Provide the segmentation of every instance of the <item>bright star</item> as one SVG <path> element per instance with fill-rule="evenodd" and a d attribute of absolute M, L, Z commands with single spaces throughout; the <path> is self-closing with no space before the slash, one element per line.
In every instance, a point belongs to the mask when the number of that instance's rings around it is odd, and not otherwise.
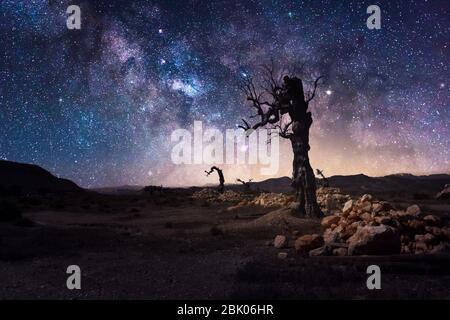
<path fill-rule="evenodd" d="M 326 94 L 329 95 L 333 94 L 332 93 L 332 91 L 330 90 L 326 90 Z"/>

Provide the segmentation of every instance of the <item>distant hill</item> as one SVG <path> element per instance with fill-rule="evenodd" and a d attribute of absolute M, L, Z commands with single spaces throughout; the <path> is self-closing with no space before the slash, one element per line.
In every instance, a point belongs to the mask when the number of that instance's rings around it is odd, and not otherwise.
<path fill-rule="evenodd" d="M 53 193 L 68 192 L 78 192 L 83 191 L 83 189 L 70 180 L 59 178 L 53 175 L 48 171 L 36 165 L 26 164 L 8 161 L 0 160 L 0 192 L 17 194 L 24 193 L 45 193 L 49 192 Z"/>
<path fill-rule="evenodd" d="M 89 189 L 93 191 L 104 194 L 115 194 L 113 195 L 122 194 L 134 194 L 138 191 L 142 190 L 144 186 L 134 185 L 122 185 L 124 186 L 110 187 L 104 187 Z"/>
<path fill-rule="evenodd" d="M 352 194 L 375 193 L 393 192 L 398 193 L 421 194 L 435 194 L 443 189 L 445 185 L 450 183 L 450 175 L 444 174 L 438 174 L 423 176 L 417 176 L 409 174 L 397 174 L 380 177 L 370 177 L 362 174 L 357 175 L 343 176 L 339 175 L 330 177 L 328 179 L 331 187 L 341 188 L 344 192 Z M 275 192 L 288 192 L 293 190 L 290 186 L 291 179 L 287 177 L 275 178 L 252 183 L 252 189 L 257 189 Z"/>

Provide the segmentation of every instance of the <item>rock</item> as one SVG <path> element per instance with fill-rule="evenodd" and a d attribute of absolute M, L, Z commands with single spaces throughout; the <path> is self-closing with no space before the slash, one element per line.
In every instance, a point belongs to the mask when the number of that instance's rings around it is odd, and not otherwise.
<path fill-rule="evenodd" d="M 324 241 L 323 237 L 317 234 L 314 234 L 310 235 L 305 235 L 298 238 L 295 242 L 294 246 L 296 251 L 299 252 L 307 252 L 311 250 L 315 249 L 323 245 Z"/>
<path fill-rule="evenodd" d="M 432 248 L 432 249 L 428 252 L 432 254 L 445 253 L 450 252 L 450 245 L 447 243 L 442 242 Z"/>
<path fill-rule="evenodd" d="M 356 211 L 351 211 L 348 216 L 348 219 L 357 220 L 359 220 L 359 213 Z"/>
<path fill-rule="evenodd" d="M 401 253 L 404 254 L 408 254 L 412 253 L 412 252 L 409 245 L 402 245 L 401 249 Z"/>
<path fill-rule="evenodd" d="M 327 216 L 323 218 L 321 224 L 324 228 L 328 228 L 329 227 L 333 224 L 337 224 L 340 220 L 340 217 L 335 215 L 330 215 L 332 216 Z"/>
<path fill-rule="evenodd" d="M 358 229 L 354 235 L 347 240 L 349 247 L 348 251 L 349 255 L 384 255 L 400 253 L 401 248 L 400 235 L 394 228 L 383 225 L 378 226 L 366 226 Z"/>
<path fill-rule="evenodd" d="M 450 228 L 446 227 L 442 227 L 444 228 L 441 228 L 441 235 L 446 238 L 450 241 Z"/>
<path fill-rule="evenodd" d="M 333 249 L 333 255 L 338 256 L 347 256 L 348 254 L 348 249 L 346 248 L 340 247 L 342 248 L 337 248 Z"/>
<path fill-rule="evenodd" d="M 428 215 L 423 218 L 427 225 L 434 226 L 439 226 L 441 222 L 439 217 L 432 215 Z"/>
<path fill-rule="evenodd" d="M 294 196 L 280 193 L 261 193 L 253 199 L 251 201 L 247 201 L 247 205 L 251 205 L 262 206 L 268 208 L 277 208 L 287 206 L 296 206 L 296 204 L 292 202 L 294 201 Z"/>
<path fill-rule="evenodd" d="M 360 207 L 362 212 L 367 212 L 367 213 L 371 212 L 372 208 L 372 204 L 370 202 L 366 201 L 367 202 L 363 202 Z"/>
<path fill-rule="evenodd" d="M 345 202 L 344 206 L 342 210 L 343 214 L 348 215 L 352 209 L 353 207 L 353 200 L 348 200 L 350 201 Z"/>
<path fill-rule="evenodd" d="M 384 201 L 377 203 L 373 204 L 372 211 L 373 213 L 377 214 L 384 211 L 384 212 L 388 212 L 392 209 L 393 209 L 392 205 L 390 203 Z"/>
<path fill-rule="evenodd" d="M 422 233 L 425 229 L 425 222 L 421 220 L 415 219 L 407 222 L 408 227 L 414 230 L 415 233 Z"/>
<path fill-rule="evenodd" d="M 329 248 L 327 246 L 323 246 L 309 251 L 309 256 L 324 256 L 329 255 Z"/>
<path fill-rule="evenodd" d="M 426 232 L 429 233 L 433 234 L 434 236 L 439 237 L 441 236 L 441 228 L 432 226 L 426 226 L 425 229 Z"/>
<path fill-rule="evenodd" d="M 420 254 L 424 253 L 428 251 L 428 247 L 426 243 L 422 242 L 415 242 L 414 249 L 414 253 L 416 254 Z"/>
<path fill-rule="evenodd" d="M 285 252 L 280 252 L 279 251 L 278 256 L 279 259 L 283 259 L 283 260 L 287 258 L 288 254 Z"/>
<path fill-rule="evenodd" d="M 356 232 L 357 229 L 358 228 L 351 225 L 349 226 L 347 226 L 343 232 L 341 232 L 340 236 L 343 240 L 347 240 L 349 238 Z"/>
<path fill-rule="evenodd" d="M 379 224 L 390 225 L 392 224 L 392 218 L 387 216 L 379 216 L 381 217 L 377 217 L 376 216 L 375 221 L 379 223 Z"/>
<path fill-rule="evenodd" d="M 370 202 L 373 198 L 372 195 L 368 194 L 364 194 L 360 199 L 361 203 L 368 201 Z"/>
<path fill-rule="evenodd" d="M 316 196 L 317 194 L 317 200 L 319 205 L 323 212 L 330 214 L 337 214 L 341 212 L 344 205 L 349 199 L 350 201 L 350 196 L 342 193 L 340 189 L 336 188 L 324 187 L 320 187 L 322 188 L 317 189 Z"/>
<path fill-rule="evenodd" d="M 377 213 L 381 211 L 382 211 L 382 204 L 380 203 L 374 203 L 372 206 L 372 211 L 373 213 Z"/>
<path fill-rule="evenodd" d="M 408 216 L 412 216 L 418 218 L 420 216 L 421 212 L 421 210 L 419 206 L 417 205 L 412 205 L 407 208 L 405 214 Z"/>
<path fill-rule="evenodd" d="M 367 222 L 368 222 L 372 221 L 372 217 L 370 213 L 366 212 L 361 215 L 361 219 Z"/>
<path fill-rule="evenodd" d="M 336 231 L 336 229 L 332 230 L 330 229 L 326 229 L 323 235 L 324 242 L 325 244 L 329 243 L 340 242 L 341 240 L 341 236 L 340 236 L 339 232 Z"/>
<path fill-rule="evenodd" d="M 287 244 L 287 240 L 286 236 L 282 235 L 277 235 L 274 240 L 274 247 L 277 248 L 282 248 L 286 246 Z"/>
<path fill-rule="evenodd" d="M 415 235 L 415 241 L 418 242 L 423 242 L 427 244 L 432 244 L 436 242 L 436 238 L 433 234 L 429 233 L 428 233 L 424 235 Z"/>

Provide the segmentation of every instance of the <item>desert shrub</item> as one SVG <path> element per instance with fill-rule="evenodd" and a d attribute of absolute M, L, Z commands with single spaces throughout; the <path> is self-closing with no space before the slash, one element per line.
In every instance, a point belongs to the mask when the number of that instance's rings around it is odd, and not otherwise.
<path fill-rule="evenodd" d="M 3 200 L 5 201 L 0 202 L 0 221 L 11 221 L 15 220 L 20 219 L 22 215 L 20 210 L 18 206 L 14 203 L 9 201 Z"/>

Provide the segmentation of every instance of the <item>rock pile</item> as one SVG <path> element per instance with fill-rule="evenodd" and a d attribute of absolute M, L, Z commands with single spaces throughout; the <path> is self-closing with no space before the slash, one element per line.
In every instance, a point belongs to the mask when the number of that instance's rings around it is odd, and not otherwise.
<path fill-rule="evenodd" d="M 193 193 L 192 198 L 198 200 L 203 200 L 209 202 L 237 202 L 242 201 L 242 199 L 246 197 L 243 193 L 237 192 L 231 190 L 227 190 L 222 193 L 220 193 L 216 190 L 209 188 L 204 188 L 204 189 L 197 191 Z"/>
<path fill-rule="evenodd" d="M 238 204 L 228 208 L 229 211 L 247 206 L 260 206 L 266 208 L 277 208 L 288 207 L 291 203 L 295 201 L 295 196 L 291 194 L 275 193 L 262 193 L 256 196 L 248 193 L 236 192 L 231 190 L 227 190 L 222 194 L 212 188 L 205 188 L 194 193 L 191 198 L 211 202 L 234 202 Z M 350 200 L 350 196 L 344 194 L 337 188 L 323 188 L 325 187 L 317 189 L 317 198 L 318 202 L 325 214 L 333 214 L 341 211 L 346 201 Z"/>
<path fill-rule="evenodd" d="M 280 193 L 262 193 L 254 198 L 244 199 L 234 206 L 229 207 L 227 210 L 230 211 L 238 209 L 243 207 L 250 206 L 260 206 L 266 208 L 276 208 L 287 207 L 290 203 L 294 201 L 294 195 L 288 195 Z"/>
<path fill-rule="evenodd" d="M 317 189 L 316 194 L 318 203 L 324 214 L 335 214 L 341 211 L 344 205 L 347 201 L 351 199 L 350 195 L 343 194 L 339 188 L 323 187 Z"/>
<path fill-rule="evenodd" d="M 251 200 L 247 201 L 245 200 L 241 203 L 244 205 L 256 205 L 269 208 L 272 208 L 288 206 L 290 203 L 294 201 L 294 196 L 292 195 L 288 195 L 280 193 L 262 193 L 256 197 Z"/>
<path fill-rule="evenodd" d="M 297 252 L 307 253 L 311 256 L 320 255 L 336 255 L 340 256 L 351 255 L 384 255 L 406 253 L 431 253 L 450 252 L 450 228 L 444 225 L 439 217 L 423 213 L 419 206 L 413 205 L 404 210 L 397 210 L 388 202 L 374 200 L 371 195 L 365 195 L 357 200 L 348 200 L 339 215 L 326 216 L 321 223 L 325 230 L 323 234 L 304 235 L 296 240 L 295 247 Z"/>
<path fill-rule="evenodd" d="M 338 214 L 323 217 L 321 224 L 325 231 L 321 234 L 309 234 L 299 237 L 294 243 L 295 250 L 300 253 L 307 254 L 311 256 L 328 255 L 342 256 L 353 255 L 376 255 L 433 253 L 450 252 L 450 228 L 437 216 L 426 214 L 417 205 L 413 205 L 404 210 L 397 210 L 388 202 L 375 200 L 372 196 L 367 194 L 356 200 L 348 200 Z M 278 239 L 281 239 L 279 234 Z"/>

